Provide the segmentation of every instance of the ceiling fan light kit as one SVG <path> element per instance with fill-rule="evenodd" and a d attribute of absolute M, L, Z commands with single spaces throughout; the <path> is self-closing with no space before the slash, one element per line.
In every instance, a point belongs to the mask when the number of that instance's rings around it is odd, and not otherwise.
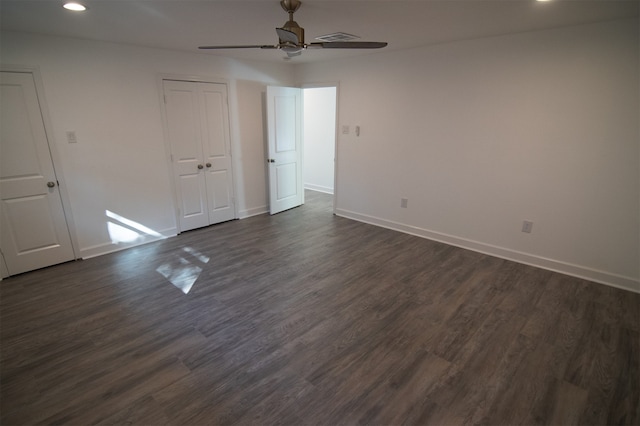
<path fill-rule="evenodd" d="M 280 28 L 276 28 L 276 32 L 278 36 L 278 44 L 274 45 L 237 45 L 215 46 L 200 46 L 199 49 L 209 50 L 216 49 L 241 49 L 248 48 L 271 49 L 277 49 L 285 51 L 289 58 L 300 55 L 302 51 L 308 48 L 356 49 L 377 49 L 387 46 L 386 42 L 352 41 L 358 37 L 350 34 L 342 33 L 337 33 L 326 36 L 322 36 L 318 38 L 323 41 L 306 44 L 304 37 L 304 29 L 293 18 L 294 13 L 299 9 L 302 3 L 300 0 L 281 0 L 280 5 L 289 15 L 288 21 Z M 334 36 L 344 34 L 345 38 L 328 41 L 325 37 Z"/>

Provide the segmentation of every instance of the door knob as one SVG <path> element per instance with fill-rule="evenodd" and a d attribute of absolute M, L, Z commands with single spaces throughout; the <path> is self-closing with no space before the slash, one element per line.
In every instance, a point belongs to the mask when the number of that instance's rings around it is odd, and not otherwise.
<path fill-rule="evenodd" d="M 206 163 L 206 167 L 209 168 L 213 165 L 210 163 Z"/>
<path fill-rule="evenodd" d="M 50 182 L 47 182 L 47 187 L 52 188 L 53 188 L 57 185 L 52 181 L 48 181 Z"/>
<path fill-rule="evenodd" d="M 203 169 L 203 165 L 202 164 L 198 164 L 197 168 L 199 169 Z"/>

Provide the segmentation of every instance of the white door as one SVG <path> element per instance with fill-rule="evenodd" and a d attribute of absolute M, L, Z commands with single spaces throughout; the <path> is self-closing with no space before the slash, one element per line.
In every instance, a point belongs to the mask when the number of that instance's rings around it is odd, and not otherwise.
<path fill-rule="evenodd" d="M 0 223 L 0 246 L 8 274 L 12 275 L 75 259 L 73 250 L 44 126 L 33 75 L 25 72 L 2 72 L 0 78 L 0 196 L 1 200 Z"/>
<path fill-rule="evenodd" d="M 230 143 L 226 84 L 199 83 L 201 106 L 201 119 L 204 124 L 203 129 L 203 149 L 205 165 L 206 186 L 208 190 L 208 205 L 209 223 L 212 224 L 235 219 L 235 210 L 233 197 L 232 161 Z"/>
<path fill-rule="evenodd" d="M 302 175 L 302 90 L 297 88 L 267 86 L 268 152 L 270 213 L 274 214 L 304 204 L 304 195 Z"/>
<path fill-rule="evenodd" d="M 178 200 L 178 209 L 179 227 L 181 232 L 233 219 L 235 215 L 233 196 L 232 164 L 230 147 L 228 110 L 227 103 L 227 89 L 226 84 L 163 80 L 168 137 L 170 145 L 173 172 Z"/>

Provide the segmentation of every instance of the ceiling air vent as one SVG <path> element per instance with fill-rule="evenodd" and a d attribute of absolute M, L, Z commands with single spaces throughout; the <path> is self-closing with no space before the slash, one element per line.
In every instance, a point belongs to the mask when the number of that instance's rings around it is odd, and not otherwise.
<path fill-rule="evenodd" d="M 350 41 L 355 40 L 361 37 L 350 34 L 342 32 L 337 32 L 335 33 L 329 34 L 316 37 L 316 40 L 319 40 L 325 42 L 346 41 Z"/>

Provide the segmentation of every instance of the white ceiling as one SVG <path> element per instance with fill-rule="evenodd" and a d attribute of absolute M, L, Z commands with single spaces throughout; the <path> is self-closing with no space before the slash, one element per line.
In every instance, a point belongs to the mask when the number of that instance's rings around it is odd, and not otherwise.
<path fill-rule="evenodd" d="M 285 53 L 274 50 L 252 50 L 198 51 L 197 46 L 204 45 L 251 44 L 276 44 L 278 39 L 273 28 L 283 26 L 288 16 L 275 0 L 83 0 L 89 9 L 84 13 L 70 12 L 62 8 L 62 0 L 0 0 L 0 29 L 73 37 L 244 58 L 281 62 Z M 305 29 L 307 43 L 321 35 L 342 31 L 360 36 L 362 41 L 385 41 L 390 44 L 384 50 L 406 49 L 445 42 L 633 17 L 638 17 L 640 0 L 554 0 L 546 3 L 531 0 L 302 0 L 303 4 L 294 19 Z M 307 51 L 289 63 L 311 62 L 332 58 L 376 53 L 376 51 L 328 49 Z"/>

